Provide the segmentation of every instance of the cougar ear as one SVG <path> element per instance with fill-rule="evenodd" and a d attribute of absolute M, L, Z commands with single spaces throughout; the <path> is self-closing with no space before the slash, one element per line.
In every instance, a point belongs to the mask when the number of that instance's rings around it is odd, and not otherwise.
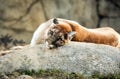
<path fill-rule="evenodd" d="M 57 18 L 54 18 L 53 21 L 54 24 L 58 24 L 58 22 Z"/>
<path fill-rule="evenodd" d="M 75 35 L 77 33 L 74 31 L 72 31 L 68 33 L 68 37 L 70 41 Z"/>

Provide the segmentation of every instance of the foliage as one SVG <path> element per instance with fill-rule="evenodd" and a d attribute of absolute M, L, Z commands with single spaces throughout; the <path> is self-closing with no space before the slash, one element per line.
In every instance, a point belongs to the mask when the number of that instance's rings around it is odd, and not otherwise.
<path fill-rule="evenodd" d="M 18 70 L 9 74 L 5 74 L 11 79 L 12 76 L 12 79 L 15 79 L 17 76 L 24 75 L 29 75 L 33 77 L 35 79 L 39 78 L 46 79 L 51 79 L 49 78 L 54 79 L 85 79 L 82 75 L 74 73 L 68 73 L 61 70 L 52 69 L 42 70 L 42 69 L 38 71 L 37 72 L 33 70 Z M 14 78 L 13 77 L 14 75 Z"/>
<path fill-rule="evenodd" d="M 1 49 L 5 50 L 8 49 L 13 46 L 22 45 L 25 43 L 23 40 L 21 40 L 13 39 L 12 36 L 11 36 L 7 34 L 8 35 L 1 35 L 0 38 L 0 49 L 3 50 Z"/>
<path fill-rule="evenodd" d="M 35 79 L 40 79 L 38 78 L 43 79 L 120 79 L 120 74 L 110 74 L 104 75 L 106 74 L 101 74 L 98 72 L 94 72 L 91 76 L 87 77 L 83 75 L 76 73 L 71 73 L 65 72 L 61 70 L 51 69 L 44 70 L 40 69 L 39 71 L 29 70 L 18 70 L 8 74 L 4 75 L 6 78 L 6 76 L 10 78 L 10 79 L 14 79 L 19 76 L 22 75 L 27 75 L 31 76 Z M 0 78 L 4 77 L 0 75 Z"/>
<path fill-rule="evenodd" d="M 116 73 L 112 74 L 111 73 L 107 74 L 101 74 L 98 72 L 94 72 L 91 77 L 91 78 L 96 79 L 120 79 L 120 72 L 118 75 L 117 73 L 115 74 Z"/>

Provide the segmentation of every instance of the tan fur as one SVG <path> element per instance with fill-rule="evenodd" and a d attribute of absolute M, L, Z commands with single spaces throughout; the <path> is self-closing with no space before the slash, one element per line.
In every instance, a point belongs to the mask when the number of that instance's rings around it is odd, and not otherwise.
<path fill-rule="evenodd" d="M 54 44 L 52 42 L 56 40 L 57 38 L 58 40 L 58 37 L 64 37 L 65 34 L 67 34 L 72 31 L 75 31 L 76 32 L 75 36 L 71 39 L 72 41 L 83 42 L 87 42 L 101 44 L 112 45 L 110 46 L 119 47 L 120 45 L 119 41 L 120 37 L 119 39 L 119 34 L 113 29 L 109 27 L 106 27 L 94 29 L 89 29 L 84 27 L 77 23 L 78 22 L 62 19 L 58 18 L 58 24 L 54 25 L 54 27 L 49 30 L 47 39 L 48 44 L 50 45 Z M 60 45 L 61 46 L 67 43 L 69 42 L 67 41 L 71 41 L 69 39 L 65 39 L 63 38 L 63 40 L 61 40 L 61 43 L 64 43 Z M 53 32 L 55 32 L 53 36 L 49 32 L 52 30 L 54 30 Z M 59 47 L 59 43 L 57 44 Z M 57 42 L 60 42 L 58 41 L 60 40 L 56 41 Z M 56 32 L 55 31 L 58 31 Z M 60 35 L 61 34 L 63 35 Z"/>

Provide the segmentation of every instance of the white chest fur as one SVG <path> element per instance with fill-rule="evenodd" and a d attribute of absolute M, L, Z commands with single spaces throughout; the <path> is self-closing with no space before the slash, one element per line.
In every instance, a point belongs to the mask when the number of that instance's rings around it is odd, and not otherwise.
<path fill-rule="evenodd" d="M 53 19 L 51 19 L 46 22 L 41 24 L 35 31 L 32 38 L 30 45 L 32 47 L 35 45 L 39 43 L 40 45 L 40 43 L 44 43 L 45 41 L 45 37 L 46 39 L 47 32 L 52 25 L 53 27 L 53 21 L 52 23 Z"/>

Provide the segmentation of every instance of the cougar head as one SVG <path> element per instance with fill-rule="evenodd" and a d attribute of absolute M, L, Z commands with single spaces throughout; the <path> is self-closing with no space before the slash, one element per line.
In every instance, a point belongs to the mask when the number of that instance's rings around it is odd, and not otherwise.
<path fill-rule="evenodd" d="M 63 21 L 60 21 L 56 19 L 53 19 L 53 21 L 54 25 L 51 26 L 53 27 L 49 29 L 47 33 L 46 42 L 47 46 L 50 48 L 56 48 L 64 45 L 70 41 L 74 36 L 76 33 L 74 30 L 73 32 L 69 24 Z"/>

